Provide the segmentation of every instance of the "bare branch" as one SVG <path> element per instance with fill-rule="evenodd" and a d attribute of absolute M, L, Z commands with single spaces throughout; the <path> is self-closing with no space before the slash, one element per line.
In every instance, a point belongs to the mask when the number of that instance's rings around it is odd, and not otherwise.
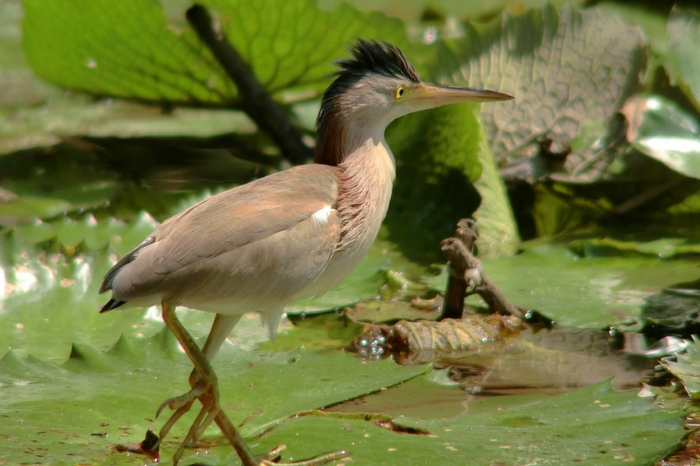
<path fill-rule="evenodd" d="M 448 260 L 448 266 L 449 276 L 443 308 L 443 313 L 440 320 L 447 318 L 462 318 L 464 299 L 470 283 L 475 293 L 480 294 L 494 312 L 506 315 L 510 314 L 519 318 L 523 316 L 519 308 L 508 301 L 500 290 L 482 270 L 481 261 L 472 254 L 473 244 L 477 237 L 474 220 L 466 219 L 460 221 L 454 237 L 443 240 L 441 248 Z"/>
<path fill-rule="evenodd" d="M 241 106 L 262 131 L 269 135 L 287 159 L 296 164 L 300 164 L 313 159 L 314 155 L 313 150 L 303 142 L 300 134 L 292 124 L 287 114 L 272 98 L 263 84 L 259 81 L 250 67 L 228 40 L 224 33 L 216 31 L 213 26 L 211 17 L 205 7 L 195 4 L 187 10 L 186 15 L 188 21 L 204 44 L 210 49 L 214 56 L 230 78 L 234 81 L 239 91 L 241 102 Z"/>

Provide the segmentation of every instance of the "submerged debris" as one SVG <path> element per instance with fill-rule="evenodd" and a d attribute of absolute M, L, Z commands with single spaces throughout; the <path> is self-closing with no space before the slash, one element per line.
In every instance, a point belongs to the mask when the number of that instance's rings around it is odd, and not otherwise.
<path fill-rule="evenodd" d="M 122 452 L 133 453 L 146 455 L 155 461 L 159 461 L 159 448 L 160 438 L 150 429 L 148 429 L 144 439 L 140 444 L 131 444 L 123 445 L 119 444 L 115 446 L 115 451 Z"/>
<path fill-rule="evenodd" d="M 447 319 L 439 322 L 431 321 L 410 322 L 402 320 L 393 325 L 369 325 L 367 331 L 352 342 L 350 350 L 358 353 L 363 357 L 369 359 L 380 359 L 392 355 L 400 364 L 419 364 L 432 359 L 437 355 L 451 354 L 457 352 L 480 352 L 499 345 L 505 336 L 517 334 L 521 325 L 519 319 L 506 316 L 493 315 L 486 318 L 476 317 L 461 319 Z"/>

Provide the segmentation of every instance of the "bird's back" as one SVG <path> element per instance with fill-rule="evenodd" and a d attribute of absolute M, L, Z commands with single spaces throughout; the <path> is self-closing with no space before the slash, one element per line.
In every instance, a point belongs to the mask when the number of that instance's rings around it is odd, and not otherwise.
<path fill-rule="evenodd" d="M 338 243 L 340 227 L 336 207 L 338 192 L 338 168 L 324 165 L 312 164 L 293 168 L 227 191 L 207 199 L 163 223 L 143 246 L 126 256 L 106 275 L 101 291 L 112 290 L 113 300 L 126 302 L 129 306 L 146 306 L 155 304 L 163 299 L 197 309 L 225 314 L 236 314 L 254 310 L 278 309 L 292 300 L 304 297 L 304 290 L 322 274 L 334 253 Z"/>

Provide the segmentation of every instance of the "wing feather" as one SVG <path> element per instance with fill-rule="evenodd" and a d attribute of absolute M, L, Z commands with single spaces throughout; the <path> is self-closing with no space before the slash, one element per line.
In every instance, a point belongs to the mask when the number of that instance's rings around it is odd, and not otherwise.
<path fill-rule="evenodd" d="M 106 276 L 100 291 L 113 290 L 113 299 L 123 301 L 136 300 L 142 305 L 140 298 L 168 299 L 197 308 L 207 307 L 213 303 L 229 306 L 236 302 L 250 310 L 256 309 L 264 296 L 266 300 L 288 300 L 317 278 L 324 269 L 334 252 L 339 236 L 339 221 L 335 207 L 337 195 L 337 168 L 323 165 L 305 165 L 280 172 L 212 197 L 166 221 L 141 245 L 118 262 Z M 319 221 L 318 211 L 330 208 L 326 221 Z"/>

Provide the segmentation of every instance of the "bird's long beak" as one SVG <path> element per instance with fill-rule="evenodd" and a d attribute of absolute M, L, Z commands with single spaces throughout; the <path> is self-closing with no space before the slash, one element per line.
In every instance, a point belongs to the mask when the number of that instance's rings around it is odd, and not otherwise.
<path fill-rule="evenodd" d="M 509 100 L 513 98 L 513 96 L 495 91 L 452 86 L 448 86 L 426 83 L 419 83 L 415 87 L 411 96 L 411 103 L 422 108 L 431 108 L 454 103 L 481 102 L 485 102 Z"/>

